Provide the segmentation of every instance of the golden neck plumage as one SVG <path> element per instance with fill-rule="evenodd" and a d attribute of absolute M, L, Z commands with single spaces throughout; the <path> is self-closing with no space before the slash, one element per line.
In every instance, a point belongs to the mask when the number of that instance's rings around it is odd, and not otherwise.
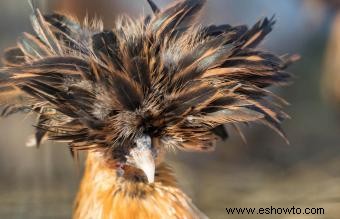
<path fill-rule="evenodd" d="M 189 219 L 206 218 L 192 203 L 190 199 L 177 187 L 175 179 L 170 169 L 167 165 L 163 164 L 158 165 L 156 172 L 155 183 L 149 184 L 127 180 L 122 177 L 117 176 L 115 168 L 110 165 L 96 152 L 89 152 L 86 165 L 84 176 L 76 199 L 73 219 L 160 219 L 185 218 Z"/>

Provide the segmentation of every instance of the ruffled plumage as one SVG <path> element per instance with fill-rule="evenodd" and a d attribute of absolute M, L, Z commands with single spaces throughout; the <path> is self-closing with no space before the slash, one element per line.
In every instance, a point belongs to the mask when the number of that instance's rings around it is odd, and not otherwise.
<path fill-rule="evenodd" d="M 37 146 L 45 139 L 69 143 L 73 154 L 80 150 L 92 150 L 109 152 L 113 155 L 112 159 L 124 159 L 124 152 L 129 150 L 133 138 L 146 132 L 159 143 L 160 148 L 176 148 L 195 151 L 207 151 L 212 149 L 218 137 L 225 139 L 228 135 L 224 125 L 230 125 L 238 129 L 238 125 L 253 122 L 262 122 L 275 130 L 284 137 L 280 122 L 289 117 L 280 108 L 286 103 L 266 89 L 269 87 L 287 84 L 291 75 L 285 70 L 290 63 L 296 60 L 296 56 L 280 56 L 257 49 L 258 45 L 272 29 L 275 22 L 275 18 L 264 18 L 251 27 L 224 25 L 203 27 L 197 24 L 197 15 L 205 3 L 205 0 L 191 0 L 179 1 L 164 10 L 160 10 L 153 1 L 149 1 L 154 14 L 145 18 L 136 20 L 122 16 L 111 30 L 104 30 L 101 20 L 81 23 L 71 17 L 59 14 L 43 15 L 35 8 L 31 18 L 35 34 L 24 33 L 16 46 L 7 50 L 4 56 L 5 67 L 1 68 L 0 89 L 1 100 L 4 106 L 1 115 L 6 116 L 19 112 L 35 112 L 38 117 L 35 137 Z"/>
<path fill-rule="evenodd" d="M 111 147 L 112 140 L 118 144 L 137 133 L 144 130 L 143 124 L 157 130 L 157 135 L 172 142 L 179 148 L 200 150 L 211 146 L 214 138 L 213 133 L 224 124 L 233 123 L 237 124 L 258 121 L 265 123 L 283 135 L 279 124 L 286 116 L 277 105 L 264 100 L 268 96 L 273 95 L 265 89 L 269 86 L 285 84 L 291 75 L 284 70 L 291 61 L 292 57 L 279 57 L 255 48 L 271 30 L 276 20 L 265 18 L 258 22 L 251 28 L 244 26 L 233 27 L 228 25 L 201 27 L 192 23 L 205 1 L 192 0 L 180 2 L 160 12 L 151 1 L 152 7 L 156 14 L 149 19 L 135 20 L 125 17 L 118 20 L 115 27 L 110 31 L 103 30 L 101 21 L 86 22 L 82 25 L 67 16 L 57 14 L 42 16 L 37 8 L 32 18 L 35 35 L 25 33 L 18 43 L 17 47 L 7 50 L 4 57 L 7 67 L 2 69 L 1 90 L 5 93 L 12 89 L 19 92 L 24 101 L 4 110 L 2 115 L 8 115 L 24 109 L 33 111 L 44 117 L 37 125 L 38 131 L 45 130 L 50 139 L 69 142 L 74 149 L 95 145 L 103 147 Z M 129 127 L 125 127 L 126 120 L 120 120 L 131 113 Z M 122 133 L 118 131 L 128 129 L 126 133 Z"/>

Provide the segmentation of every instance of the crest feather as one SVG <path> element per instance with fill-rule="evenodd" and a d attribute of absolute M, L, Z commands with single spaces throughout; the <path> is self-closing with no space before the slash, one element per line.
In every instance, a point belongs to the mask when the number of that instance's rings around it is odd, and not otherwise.
<path fill-rule="evenodd" d="M 1 116 L 8 116 L 17 112 L 36 113 L 38 118 L 35 144 L 38 145 L 46 139 L 68 142 L 72 151 L 103 148 L 108 149 L 124 147 L 130 144 L 134 137 L 146 132 L 161 141 L 164 145 L 173 146 L 186 150 L 212 150 L 217 137 L 225 139 L 229 136 L 224 124 L 232 126 L 243 136 L 238 125 L 253 122 L 260 122 L 272 128 L 286 139 L 280 123 L 289 117 L 280 109 L 286 103 L 266 89 L 271 86 L 278 86 L 287 84 L 292 76 L 285 70 L 291 63 L 297 60 L 297 56 L 283 57 L 257 49 L 258 45 L 273 28 L 275 17 L 262 19 L 252 27 L 224 25 L 203 27 L 197 27 L 195 20 L 206 0 L 182 0 L 161 11 L 152 0 L 147 0 L 154 14 L 145 18 L 137 20 L 122 16 L 111 30 L 103 30 L 102 22 L 96 20 L 92 22 L 86 20 L 82 23 L 66 15 L 54 14 L 43 16 L 39 10 L 33 7 L 32 23 L 35 34 L 24 33 L 17 46 L 6 50 L 3 58 L 5 66 L 0 69 L 0 100 L 2 108 Z"/>

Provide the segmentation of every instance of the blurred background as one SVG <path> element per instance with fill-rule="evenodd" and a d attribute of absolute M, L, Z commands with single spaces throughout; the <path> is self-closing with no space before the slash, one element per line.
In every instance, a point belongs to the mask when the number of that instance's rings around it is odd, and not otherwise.
<path fill-rule="evenodd" d="M 284 122 L 284 128 L 292 144 L 288 145 L 270 129 L 255 124 L 244 129 L 248 144 L 244 143 L 236 133 L 231 133 L 231 138 L 225 142 L 220 142 L 215 153 L 192 153 L 178 152 L 169 156 L 181 186 L 204 212 L 213 219 L 232 218 L 238 219 L 259 217 L 248 215 L 228 215 L 224 208 L 239 207 L 321 207 L 325 209 L 325 215 L 270 215 L 261 217 L 278 219 L 313 218 L 336 219 L 340 214 L 340 42 L 340 0 L 283 0 L 279 1 L 265 0 L 215 0 L 208 1 L 201 20 L 203 24 L 216 24 L 229 23 L 233 25 L 246 24 L 251 25 L 264 16 L 276 15 L 277 23 L 274 30 L 261 45 L 261 49 L 273 51 L 278 54 L 300 54 L 303 58 L 289 69 L 296 75 L 293 85 L 275 91 L 291 103 L 286 109 L 293 119 Z M 33 132 L 34 119 L 20 115 L 0 120 L 0 219 L 65 219 L 71 216 L 72 204 L 81 175 L 81 170 L 70 156 L 66 145 L 47 143 L 38 149 L 25 147 L 26 140 Z M 53 10 L 67 11 L 81 18 L 87 14 L 91 17 L 96 15 L 104 19 L 106 28 L 110 28 L 119 14 L 129 14 L 136 18 L 151 12 L 143 0 L 41 0 L 36 2 L 43 11 L 48 13 Z M 12 45 L 23 31 L 31 32 L 29 19 L 30 9 L 28 2 L 21 0 L 2 0 L 0 4 L 0 50 Z M 172 0 L 154 0 L 162 7 Z"/>

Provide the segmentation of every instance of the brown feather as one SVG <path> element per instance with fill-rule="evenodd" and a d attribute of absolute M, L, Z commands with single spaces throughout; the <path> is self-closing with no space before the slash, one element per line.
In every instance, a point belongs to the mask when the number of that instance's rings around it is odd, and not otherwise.
<path fill-rule="evenodd" d="M 285 85 L 290 81 L 291 75 L 286 69 L 298 56 L 280 56 L 257 49 L 259 44 L 272 29 L 275 22 L 274 18 L 264 18 L 252 27 L 227 25 L 200 27 L 196 19 L 206 0 L 181 0 L 163 10 L 159 9 L 153 1 L 149 0 L 153 15 L 140 19 L 133 19 L 126 16 L 119 18 L 111 30 L 104 31 L 101 20 L 79 22 L 65 15 L 55 14 L 43 16 L 39 10 L 33 7 L 32 23 L 35 34 L 24 33 L 17 46 L 6 50 L 3 60 L 5 66 L 0 69 L 0 94 L 1 116 L 8 116 L 19 112 L 36 114 L 38 118 L 36 126 L 35 143 L 39 146 L 45 139 L 68 143 L 72 154 L 76 159 L 79 151 L 88 151 L 88 161 L 81 187 L 77 197 L 74 219 L 105 218 L 206 218 L 176 186 L 170 170 L 164 163 L 164 153 L 170 148 L 192 151 L 212 151 L 219 137 L 225 140 L 228 135 L 225 124 L 235 127 L 243 139 L 239 125 L 260 122 L 275 130 L 286 139 L 280 123 L 289 117 L 280 109 L 287 103 L 269 91 L 267 87 Z M 151 144 L 149 149 L 156 169 L 156 182 L 148 184 L 148 175 L 130 161 L 131 153 L 139 149 L 140 139 Z"/>

